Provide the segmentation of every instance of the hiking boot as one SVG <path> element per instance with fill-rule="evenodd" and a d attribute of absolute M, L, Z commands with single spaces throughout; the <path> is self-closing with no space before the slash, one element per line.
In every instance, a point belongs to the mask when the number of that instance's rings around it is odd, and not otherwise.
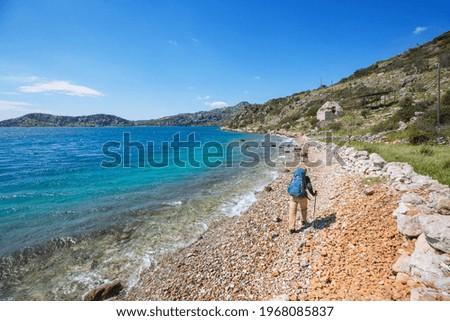
<path fill-rule="evenodd" d="M 308 225 L 308 221 L 302 221 L 301 224 L 302 222 L 302 226 L 307 226 Z"/>

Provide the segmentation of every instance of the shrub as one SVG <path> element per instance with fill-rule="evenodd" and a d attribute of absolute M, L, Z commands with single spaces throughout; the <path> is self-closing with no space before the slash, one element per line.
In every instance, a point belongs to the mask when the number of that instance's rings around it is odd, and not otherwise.
<path fill-rule="evenodd" d="M 361 116 L 366 119 L 369 113 L 367 109 L 363 109 L 362 111 L 361 109 Z"/>
<path fill-rule="evenodd" d="M 409 142 L 414 145 L 417 145 L 425 143 L 431 140 L 433 137 L 432 133 L 419 130 L 411 130 L 408 135 Z"/>
<path fill-rule="evenodd" d="M 386 120 L 375 125 L 371 128 L 371 132 L 374 133 L 384 132 L 387 131 L 394 130 L 398 128 L 398 121 L 396 117 L 393 117 Z"/>
<path fill-rule="evenodd" d="M 337 131 L 341 129 L 342 127 L 342 123 L 338 121 L 334 121 L 328 126 L 329 128 L 330 129 L 334 131 Z"/>
<path fill-rule="evenodd" d="M 309 122 L 312 127 L 316 127 L 316 125 L 317 125 L 319 121 L 316 117 L 311 117 L 313 118 L 310 118 Z"/>

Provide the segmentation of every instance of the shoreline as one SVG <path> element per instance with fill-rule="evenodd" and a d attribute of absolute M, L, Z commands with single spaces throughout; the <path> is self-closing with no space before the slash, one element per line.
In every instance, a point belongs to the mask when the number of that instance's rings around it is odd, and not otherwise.
<path fill-rule="evenodd" d="M 114 298 L 114 300 L 284 300 L 351 299 L 406 300 L 409 292 L 397 290 L 391 267 L 397 258 L 397 251 L 402 247 L 401 236 L 395 234 L 396 228 L 394 220 L 390 215 L 391 207 L 385 209 L 388 225 L 382 227 L 388 231 L 377 230 L 381 237 L 385 237 L 391 241 L 393 236 L 396 240 L 394 247 L 380 254 L 383 258 L 382 271 L 369 281 L 361 279 L 366 289 L 371 289 L 363 297 L 354 298 L 337 291 L 339 296 L 321 294 L 323 287 L 329 284 L 342 289 L 350 284 L 346 281 L 346 276 L 337 274 L 337 279 L 331 280 L 330 268 L 324 269 L 318 265 L 326 258 L 333 258 L 333 249 L 327 249 L 325 241 L 339 226 L 337 207 L 341 201 L 338 189 L 344 186 L 337 184 L 337 178 L 350 176 L 347 172 L 335 163 L 327 168 L 312 168 L 308 173 L 311 177 L 314 186 L 320 193 L 317 211 L 313 218 L 314 203 L 309 201 L 308 208 L 310 225 L 295 234 L 288 233 L 287 225 L 288 195 L 285 190 L 292 176 L 292 169 L 281 170 L 280 176 L 257 194 L 257 200 L 241 215 L 228 219 L 209 229 L 194 243 L 168 256 L 162 258 L 158 264 L 142 273 L 140 282 L 126 293 Z M 391 199 L 382 196 L 384 186 L 377 186 L 377 201 L 389 204 Z M 388 293 L 377 291 L 380 278 L 389 289 Z M 352 180 L 351 187 L 359 187 L 358 178 Z M 359 191 L 358 197 L 368 197 Z M 361 251 L 355 251 L 355 256 L 361 255 Z M 338 261 L 348 262 L 342 256 Z"/>
<path fill-rule="evenodd" d="M 245 212 L 210 229 L 196 242 L 164 259 L 156 266 L 144 272 L 141 284 L 115 299 L 121 300 L 326 300 L 387 300 L 391 301 L 416 300 L 450 300 L 448 287 L 450 254 L 448 243 L 450 232 L 449 227 L 442 227 L 450 218 L 450 188 L 426 176 L 418 175 L 408 163 L 387 163 L 378 155 L 346 147 L 340 148 L 315 141 L 304 136 L 304 141 L 314 143 L 318 150 L 309 150 L 309 156 L 319 160 L 331 155 L 339 155 L 344 163 L 337 164 L 337 159 L 329 165 L 310 168 L 308 173 L 318 194 L 317 211 L 311 201 L 308 205 L 308 224 L 295 234 L 287 233 L 288 195 L 286 191 L 293 170 L 284 169 L 279 177 L 257 195 L 257 201 Z"/>

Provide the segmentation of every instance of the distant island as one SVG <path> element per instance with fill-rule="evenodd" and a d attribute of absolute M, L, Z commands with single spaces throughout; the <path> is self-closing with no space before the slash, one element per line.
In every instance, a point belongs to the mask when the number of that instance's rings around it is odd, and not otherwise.
<path fill-rule="evenodd" d="M 137 126 L 221 126 L 237 115 L 242 108 L 251 105 L 247 102 L 241 102 L 235 106 L 226 107 L 213 109 L 209 111 L 202 111 L 194 113 L 186 113 L 170 116 L 163 117 L 158 119 L 133 121 L 112 115 L 104 114 L 97 114 L 85 116 L 62 116 L 40 113 L 32 113 L 16 118 L 0 121 L 0 127 L 82 127 Z"/>

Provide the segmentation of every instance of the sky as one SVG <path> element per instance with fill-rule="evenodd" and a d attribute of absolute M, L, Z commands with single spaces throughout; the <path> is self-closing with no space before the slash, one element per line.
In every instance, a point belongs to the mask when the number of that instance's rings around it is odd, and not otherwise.
<path fill-rule="evenodd" d="M 410 48 L 424 43 L 450 29 L 450 1 L 323 1 L 279 0 L 275 1 L 253 0 L 108 0 L 0 0 L 0 120 L 16 117 L 32 112 L 40 112 L 71 116 L 101 113 L 112 114 L 132 120 L 150 119 L 185 112 L 192 112 L 237 104 L 241 101 L 263 103 L 270 99 L 287 96 L 297 92 L 335 83 L 359 69 L 401 53 Z"/>

